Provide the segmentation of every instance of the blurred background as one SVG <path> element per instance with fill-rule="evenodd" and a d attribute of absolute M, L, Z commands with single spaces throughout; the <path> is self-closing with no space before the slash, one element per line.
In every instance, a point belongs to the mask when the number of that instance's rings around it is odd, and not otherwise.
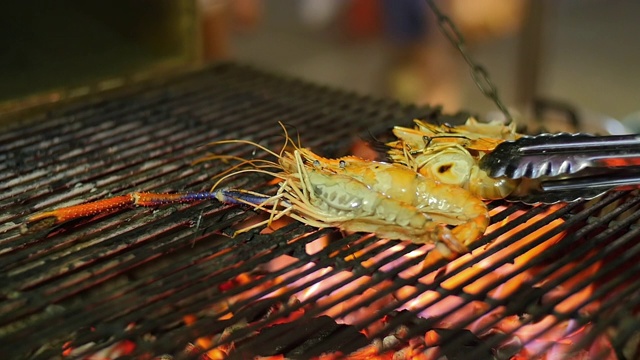
<path fill-rule="evenodd" d="M 441 105 L 447 111 L 467 110 L 490 118 L 498 109 L 480 93 L 471 77 L 468 66 L 439 30 L 434 16 L 422 0 L 126 0 L 99 1 L 62 0 L 48 3 L 12 2 L 0 14 L 0 78 L 0 112 L 81 96 L 190 70 L 218 61 L 228 60 L 251 64 L 267 70 L 369 95 L 391 97 L 410 103 Z M 448 0 L 436 2 L 459 28 L 473 57 L 487 68 L 505 103 L 517 112 L 529 112 L 533 101 L 540 98 L 567 105 L 598 124 L 616 118 L 639 132 L 640 39 L 640 2 L 631 0 Z"/>

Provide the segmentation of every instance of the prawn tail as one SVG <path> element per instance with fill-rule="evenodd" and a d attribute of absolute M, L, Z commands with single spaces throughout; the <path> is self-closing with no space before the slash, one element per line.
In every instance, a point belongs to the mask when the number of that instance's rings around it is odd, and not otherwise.
<path fill-rule="evenodd" d="M 20 230 L 23 234 L 43 230 L 75 219 L 107 213 L 134 206 L 151 207 L 175 203 L 186 203 L 207 200 L 215 200 L 230 204 L 247 204 L 255 207 L 264 203 L 272 197 L 244 190 L 236 190 L 220 189 L 212 192 L 159 193 L 145 192 L 133 192 L 128 194 L 90 202 L 37 213 L 27 218 Z"/>

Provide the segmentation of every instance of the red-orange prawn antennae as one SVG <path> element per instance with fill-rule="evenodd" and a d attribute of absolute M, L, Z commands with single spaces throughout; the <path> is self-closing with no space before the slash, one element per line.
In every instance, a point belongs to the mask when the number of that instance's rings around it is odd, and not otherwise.
<path fill-rule="evenodd" d="M 128 194 L 82 204 L 60 208 L 35 214 L 29 217 L 21 229 L 23 233 L 39 231 L 68 221 L 113 211 L 133 206 L 150 207 L 173 203 L 186 203 L 205 200 L 215 200 L 230 204 L 245 204 L 253 206 L 260 205 L 272 197 L 245 190 L 220 189 L 213 192 L 160 193 L 142 192 L 133 192 Z"/>
<path fill-rule="evenodd" d="M 260 173 L 283 179 L 282 175 L 265 169 L 282 169 L 279 163 L 264 159 L 245 159 L 241 157 L 230 155 L 211 155 L 195 161 L 196 163 L 207 160 L 236 160 L 240 162 L 216 176 L 218 180 L 213 186 L 210 192 L 159 193 L 145 192 L 133 192 L 128 194 L 82 204 L 65 207 L 38 213 L 28 217 L 21 229 L 23 233 L 37 231 L 57 225 L 74 219 L 106 213 L 133 206 L 152 207 L 172 203 L 183 203 L 206 200 L 216 200 L 227 203 L 236 204 L 245 204 L 260 208 L 270 199 L 276 198 L 245 190 L 216 189 L 221 182 L 237 175 L 245 173 Z M 295 149 L 299 148 L 291 139 L 284 125 L 280 123 L 285 135 L 285 142 L 281 151 L 277 153 L 255 142 L 248 140 L 223 140 L 214 142 L 209 145 L 217 145 L 233 143 L 238 143 L 251 145 L 279 159 L 284 153 L 289 142 Z"/>

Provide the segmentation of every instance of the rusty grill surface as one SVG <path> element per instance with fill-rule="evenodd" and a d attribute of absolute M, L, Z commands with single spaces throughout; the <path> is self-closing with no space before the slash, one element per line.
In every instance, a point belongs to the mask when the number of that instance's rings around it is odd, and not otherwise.
<path fill-rule="evenodd" d="M 617 358 L 638 356 L 636 345 L 640 320 L 637 313 L 640 303 L 640 261 L 639 195 L 620 191 L 594 201 L 561 206 L 551 213 L 547 208 L 497 202 L 490 204 L 493 224 L 509 220 L 476 244 L 480 248 L 510 231 L 507 241 L 488 248 L 485 256 L 467 261 L 461 269 L 444 273 L 433 283 L 417 281 L 433 269 L 408 277 L 399 273 L 422 262 L 422 258 L 408 255 L 420 246 L 396 241 L 382 241 L 368 234 L 345 235 L 334 229 L 320 230 L 294 222 L 266 235 L 257 230 L 229 238 L 238 224 L 259 215 L 242 207 L 206 202 L 125 210 L 69 223 L 47 232 L 20 235 L 19 224 L 30 214 L 45 209 L 136 191 L 202 191 L 211 187 L 211 176 L 229 166 L 218 162 L 191 163 L 211 151 L 252 157 L 252 149 L 242 145 L 221 146 L 214 150 L 203 145 L 219 139 L 250 139 L 275 149 L 283 143 L 280 120 L 299 133 L 303 144 L 326 156 L 346 155 L 353 139 L 381 134 L 394 125 L 409 125 L 413 118 L 456 122 L 433 109 L 413 107 L 330 89 L 232 64 L 225 64 L 129 95 L 68 106 L 42 115 L 29 125 L 6 129 L 0 136 L 0 208 L 0 351 L 4 358 L 50 359 L 60 357 L 65 347 L 75 349 L 71 357 L 81 358 L 127 339 L 136 345 L 130 356 L 152 355 L 197 356 L 197 352 L 185 353 L 185 346 L 199 338 L 236 330 L 219 344 L 235 344 L 235 357 L 284 354 L 295 359 L 342 351 L 344 355 L 363 347 L 374 338 L 383 338 L 405 324 L 409 338 L 438 328 L 442 353 L 450 358 L 510 358 L 508 347 L 497 347 L 513 334 L 499 331 L 480 338 L 461 328 L 465 323 L 444 330 L 442 320 L 472 301 L 481 301 L 504 316 L 519 316 L 524 326 L 553 314 L 555 323 L 570 321 L 577 326 L 592 324 L 575 347 L 587 347 L 601 336 L 606 336 Z M 487 294 L 509 279 L 498 278 L 488 282 L 484 291 L 467 292 L 464 287 L 563 231 L 567 235 L 514 274 L 545 264 L 538 273 L 507 299 L 493 299 Z M 599 303 L 595 310 L 560 312 L 554 306 L 564 299 L 545 300 L 547 295 L 575 274 L 598 263 L 598 269 L 574 284 L 576 291 L 597 284 L 583 304 Z M 470 280 L 446 289 L 440 285 L 467 267 L 478 266 L 482 259 L 560 218 L 563 222 L 524 247 L 515 249 L 500 262 L 485 266 Z M 396 296 L 405 285 L 415 287 L 417 294 L 430 291 L 459 297 L 463 302 L 427 318 L 420 312 L 438 304 L 438 299 L 408 312 L 399 309 L 413 298 Z M 337 304 L 344 304 L 335 317 L 342 318 L 392 294 L 396 300 L 360 317 L 355 325 L 339 325 L 321 314 Z M 340 271 L 350 274 L 300 302 L 293 296 Z M 265 177 L 238 178 L 235 185 L 273 192 Z M 321 237 L 330 237 L 329 245 L 311 254 L 306 246 Z M 265 265 L 284 255 L 292 259 L 286 266 L 270 271 Z M 302 310 L 306 311 L 287 325 L 267 326 Z M 365 339 L 360 331 L 383 319 L 384 323 Z M 371 288 L 379 289 L 373 297 L 349 301 Z M 300 281 L 318 270 L 326 271 L 313 281 Z M 184 325 L 187 316 L 195 316 L 196 322 Z M 569 265 L 572 271 L 552 276 Z M 298 271 L 294 277 L 282 278 L 290 271 Z M 250 278 L 249 282 L 238 281 L 240 275 Z M 340 295 L 321 299 L 341 289 Z"/>

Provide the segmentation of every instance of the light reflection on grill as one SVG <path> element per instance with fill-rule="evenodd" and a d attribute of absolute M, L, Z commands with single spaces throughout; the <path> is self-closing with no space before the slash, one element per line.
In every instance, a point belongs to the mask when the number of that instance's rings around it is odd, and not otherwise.
<path fill-rule="evenodd" d="M 224 65 L 114 100 L 84 103 L 45 114 L 41 121 L 1 133 L 0 223 L 4 224 L 0 244 L 0 352 L 15 357 L 54 358 L 63 353 L 81 356 L 112 350 L 135 356 L 182 355 L 189 344 L 196 344 L 189 353 L 193 358 L 206 349 L 211 356 L 227 353 L 237 356 L 285 354 L 302 358 L 352 353 L 354 358 L 446 355 L 451 359 L 523 356 L 539 351 L 561 359 L 563 352 L 598 354 L 613 349 L 610 358 L 636 354 L 640 283 L 634 282 L 640 258 L 638 219 L 640 198 L 632 193 L 612 193 L 601 200 L 552 208 L 492 202 L 492 231 L 484 237 L 473 256 L 466 256 L 451 264 L 434 280 L 435 269 L 420 269 L 426 246 L 383 240 L 364 234 L 344 235 L 333 229 L 320 230 L 284 220 L 278 229 L 226 238 L 241 221 L 255 221 L 257 215 L 239 207 L 204 203 L 126 211 L 68 224 L 48 234 L 18 235 L 17 224 L 31 212 L 73 201 L 93 200 L 134 190 L 159 191 L 208 189 L 211 176 L 225 168 L 223 163 L 189 164 L 210 150 L 200 145 L 219 139 L 248 138 L 274 148 L 282 143 L 278 120 L 298 129 L 304 144 L 327 156 L 342 155 L 357 136 L 377 135 L 393 124 L 408 125 L 413 117 L 452 121 L 435 111 L 349 94 L 263 73 L 235 65 Z M 239 185 L 273 190 L 264 178 L 252 177 Z M 231 146 L 215 150 L 250 156 L 247 147 Z M 381 346 L 390 351 L 380 356 Z"/>

